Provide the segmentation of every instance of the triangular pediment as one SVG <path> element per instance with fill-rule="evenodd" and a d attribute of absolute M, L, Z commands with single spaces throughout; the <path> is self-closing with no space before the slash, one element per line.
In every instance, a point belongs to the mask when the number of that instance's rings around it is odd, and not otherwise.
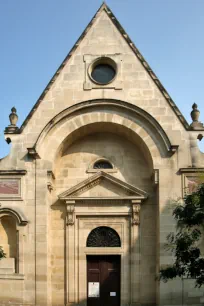
<path fill-rule="evenodd" d="M 59 199 L 62 200 L 75 199 L 73 200 L 80 199 L 142 199 L 146 199 L 148 195 L 146 192 L 119 179 L 114 177 L 111 175 L 102 171 L 97 173 L 91 177 L 83 181 L 75 186 L 71 188 L 59 195 Z"/>
<path fill-rule="evenodd" d="M 90 32 L 96 33 L 94 35 L 101 38 L 100 32 L 103 28 L 103 22 L 110 22 L 110 27 L 109 32 L 104 34 L 103 39 L 101 42 L 104 48 L 104 40 L 108 41 L 107 46 L 107 50 L 103 52 L 109 55 L 108 45 L 113 43 L 113 39 L 110 33 L 113 32 L 113 28 L 117 33 L 117 39 L 115 38 L 114 44 L 122 39 L 122 43 L 128 46 L 133 53 L 141 64 L 152 80 L 159 89 L 161 93 L 164 97 L 168 103 L 170 107 L 186 129 L 189 129 L 189 125 L 172 99 L 163 86 L 160 82 L 158 78 L 154 73 L 149 65 L 140 52 L 134 44 L 117 19 L 114 15 L 110 8 L 104 3 L 103 3 L 82 34 L 79 38 L 76 43 L 66 57 L 52 78 L 36 103 L 30 113 L 25 120 L 22 125 L 19 132 L 22 132 L 34 114 L 37 110 L 41 103 L 43 103 L 45 97 L 52 88 L 52 87 L 58 80 L 62 74 L 64 67 L 68 65 L 72 60 L 74 55 L 82 44 L 87 38 Z M 96 30 L 95 26 L 100 19 L 101 27 L 99 32 L 95 32 Z M 94 49 L 90 51 L 90 46 L 84 46 L 87 50 L 86 54 L 94 53 Z M 120 53 L 117 46 L 116 54 Z M 93 34 L 91 38 L 92 42 L 94 39 Z M 65 86 L 63 84 L 60 88 Z"/>

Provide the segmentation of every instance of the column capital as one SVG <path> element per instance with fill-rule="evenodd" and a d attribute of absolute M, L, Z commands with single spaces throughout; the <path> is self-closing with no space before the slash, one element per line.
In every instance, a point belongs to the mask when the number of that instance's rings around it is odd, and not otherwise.
<path fill-rule="evenodd" d="M 133 199 L 135 200 L 131 200 L 132 205 L 141 205 L 143 199 Z"/>
<path fill-rule="evenodd" d="M 132 225 L 139 225 L 140 223 L 140 215 L 141 203 L 140 205 L 141 201 L 140 203 L 133 203 L 132 208 Z"/>
<path fill-rule="evenodd" d="M 67 212 L 66 217 L 66 224 L 69 225 L 73 225 L 74 223 L 74 217 L 75 205 L 75 201 L 71 200 L 66 200 L 66 208 Z"/>

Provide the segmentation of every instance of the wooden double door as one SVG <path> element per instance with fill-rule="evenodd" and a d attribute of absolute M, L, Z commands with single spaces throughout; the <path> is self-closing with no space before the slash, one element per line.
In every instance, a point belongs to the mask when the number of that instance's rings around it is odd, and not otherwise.
<path fill-rule="evenodd" d="M 91 256 L 87 256 L 87 306 L 120 306 L 120 256 L 116 255 L 95 256 L 89 255 Z"/>

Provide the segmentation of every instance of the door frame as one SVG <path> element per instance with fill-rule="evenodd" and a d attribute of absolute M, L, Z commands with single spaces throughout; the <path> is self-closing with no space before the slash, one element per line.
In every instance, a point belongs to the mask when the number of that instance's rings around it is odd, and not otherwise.
<path fill-rule="evenodd" d="M 119 276 L 119 306 L 121 305 L 121 278 L 122 280 L 121 275 L 121 255 L 119 254 L 87 254 L 86 257 L 86 273 L 87 277 L 86 275 L 87 287 L 87 296 L 86 303 L 88 300 L 88 257 L 94 256 L 95 257 L 112 257 L 110 256 L 118 257 L 120 259 Z"/>
<path fill-rule="evenodd" d="M 131 226 L 131 216 L 129 211 L 129 207 L 127 204 L 127 213 L 114 213 L 112 212 L 109 214 L 101 212 L 99 217 L 92 208 L 92 213 L 76 213 L 74 226 L 66 226 L 66 288 L 67 305 L 70 306 L 76 304 L 82 306 L 87 306 L 87 255 L 120 255 L 121 259 L 120 300 L 121 306 L 128 305 L 139 304 L 140 296 L 140 286 L 136 285 L 140 282 L 140 272 L 139 249 L 135 242 L 138 238 L 139 230 L 138 226 Z M 91 231 L 95 228 L 101 226 L 105 226 L 113 228 L 119 235 L 121 240 L 121 247 L 87 247 L 86 244 L 87 239 Z M 96 207 L 98 212 L 100 207 Z"/>
<path fill-rule="evenodd" d="M 78 284 L 77 292 L 78 292 L 76 300 L 80 305 L 87 306 L 87 268 L 86 259 L 87 255 L 121 255 L 121 276 L 120 283 L 121 283 L 120 290 L 120 305 L 131 305 L 131 264 L 130 266 L 131 258 L 131 250 L 130 245 L 131 241 L 130 230 L 130 220 L 129 216 L 120 215 L 122 216 L 107 216 L 105 215 L 100 217 L 96 216 L 82 216 L 78 217 L 78 224 L 76 236 L 77 240 L 78 250 L 78 258 L 76 258 L 76 262 L 77 286 Z M 101 226 L 105 226 L 113 228 L 119 235 L 121 240 L 121 247 L 87 247 L 86 244 L 87 239 L 91 231 L 95 228 Z"/>

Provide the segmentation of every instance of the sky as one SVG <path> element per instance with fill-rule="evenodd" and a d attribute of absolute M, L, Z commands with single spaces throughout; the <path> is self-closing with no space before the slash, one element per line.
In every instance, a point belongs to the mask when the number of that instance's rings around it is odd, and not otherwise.
<path fill-rule="evenodd" d="M 26 117 L 59 66 L 102 3 L 102 0 L 17 0 L 0 0 L 0 127 L 0 159 L 10 152 L 10 146 L 4 141 L 4 128 L 9 125 L 9 119 L 10 109 L 15 105 L 19 117 L 18 126 L 20 127 Z M 191 123 L 190 113 L 192 104 L 196 102 L 201 113 L 200 121 L 204 122 L 204 75 L 204 0 L 107 0 L 106 2 L 162 83 L 189 123 Z M 204 153 L 204 140 L 199 145 Z"/>

